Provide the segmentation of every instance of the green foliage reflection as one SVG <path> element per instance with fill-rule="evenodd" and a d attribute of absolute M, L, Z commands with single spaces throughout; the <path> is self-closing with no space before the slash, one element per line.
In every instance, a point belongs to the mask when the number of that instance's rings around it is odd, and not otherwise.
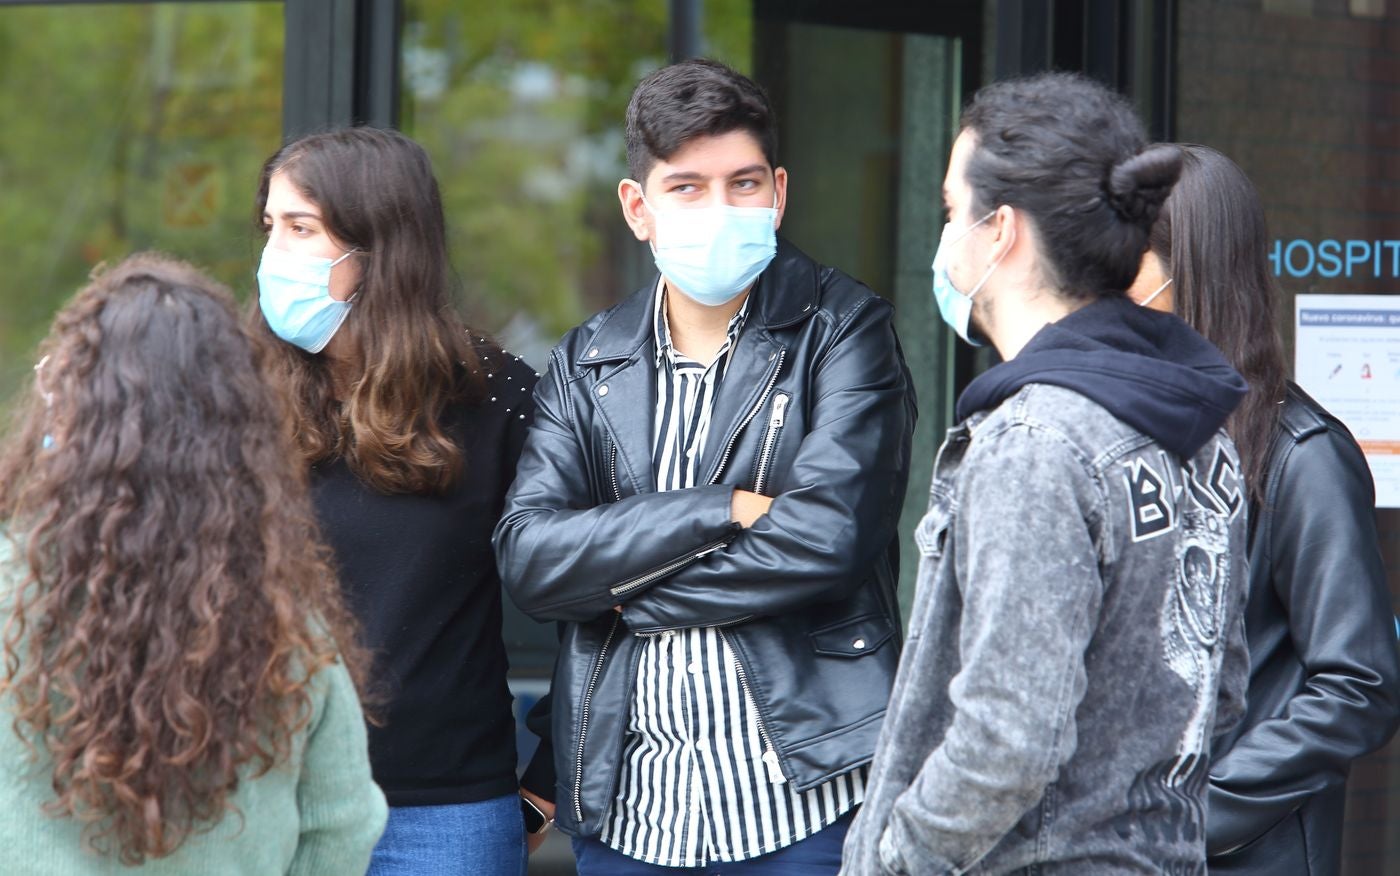
<path fill-rule="evenodd" d="M 0 399 L 8 398 L 31 364 L 32 347 L 46 331 L 53 313 L 84 281 L 93 266 L 148 247 L 164 250 L 200 265 L 241 292 L 247 290 L 258 245 L 251 231 L 250 204 L 260 162 L 280 143 L 283 41 L 281 2 L 225 2 L 0 7 L 0 241 Z"/>

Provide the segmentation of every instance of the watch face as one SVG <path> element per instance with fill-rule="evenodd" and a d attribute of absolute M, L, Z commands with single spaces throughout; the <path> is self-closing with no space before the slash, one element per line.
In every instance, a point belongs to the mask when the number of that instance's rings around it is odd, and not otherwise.
<path fill-rule="evenodd" d="M 521 806 L 524 822 L 524 829 L 527 834 L 536 834 L 542 831 L 548 824 L 548 820 L 542 811 L 526 798 L 521 797 Z"/>

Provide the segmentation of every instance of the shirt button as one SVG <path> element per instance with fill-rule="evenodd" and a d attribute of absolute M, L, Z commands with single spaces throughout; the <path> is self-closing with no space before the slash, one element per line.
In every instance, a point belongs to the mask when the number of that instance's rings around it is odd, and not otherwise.
<path fill-rule="evenodd" d="M 697 662 L 691 662 L 687 667 L 689 672 L 693 674 L 699 674 L 701 671 L 701 665 Z"/>
<path fill-rule="evenodd" d="M 862 638 L 857 638 L 852 641 L 852 647 L 857 650 L 862 650 L 866 648 L 867 642 Z"/>
<path fill-rule="evenodd" d="M 603 397 L 607 395 L 609 390 L 607 385 L 600 385 L 597 390 L 597 394 L 599 397 Z"/>

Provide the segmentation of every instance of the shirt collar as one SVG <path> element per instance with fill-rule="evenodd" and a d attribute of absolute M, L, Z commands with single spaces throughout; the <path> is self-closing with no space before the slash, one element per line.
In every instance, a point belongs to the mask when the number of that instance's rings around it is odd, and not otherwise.
<path fill-rule="evenodd" d="M 659 368 L 663 355 L 671 355 L 673 362 L 677 359 L 690 361 L 672 347 L 665 302 L 666 290 L 664 277 L 658 283 L 654 297 L 653 312 L 655 363 Z M 731 318 L 727 327 L 725 343 L 716 354 L 715 361 L 719 361 L 729 349 L 735 344 L 745 322 L 753 296 L 751 290 L 740 308 Z"/>

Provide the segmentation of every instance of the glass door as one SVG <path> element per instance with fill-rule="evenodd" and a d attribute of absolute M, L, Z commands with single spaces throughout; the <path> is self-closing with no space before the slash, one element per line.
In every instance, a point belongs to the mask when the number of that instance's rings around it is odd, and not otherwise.
<path fill-rule="evenodd" d="M 844 270 L 896 304 L 896 328 L 916 386 L 920 415 L 915 434 L 910 480 L 900 524 L 902 606 L 907 621 L 918 557 L 911 532 L 925 511 L 934 455 L 950 422 L 954 392 L 971 372 L 971 358 L 941 321 L 931 295 L 931 264 L 943 223 L 940 189 L 963 97 L 976 87 L 981 53 L 981 3 L 910 4 L 866 3 L 860 9 L 776 0 L 758 0 L 754 33 L 754 73 L 773 98 L 780 118 L 779 157 L 789 172 L 789 202 L 782 233 L 816 260 Z"/>
<path fill-rule="evenodd" d="M 94 266 L 142 249 L 159 248 L 208 270 L 242 294 L 249 287 L 259 245 L 252 221 L 252 200 L 261 163 L 281 143 L 284 39 L 282 2 L 176 2 L 0 5 L 0 174 L 0 370 L 0 399 L 9 399 L 31 365 L 29 356 L 60 305 L 81 286 Z"/>

